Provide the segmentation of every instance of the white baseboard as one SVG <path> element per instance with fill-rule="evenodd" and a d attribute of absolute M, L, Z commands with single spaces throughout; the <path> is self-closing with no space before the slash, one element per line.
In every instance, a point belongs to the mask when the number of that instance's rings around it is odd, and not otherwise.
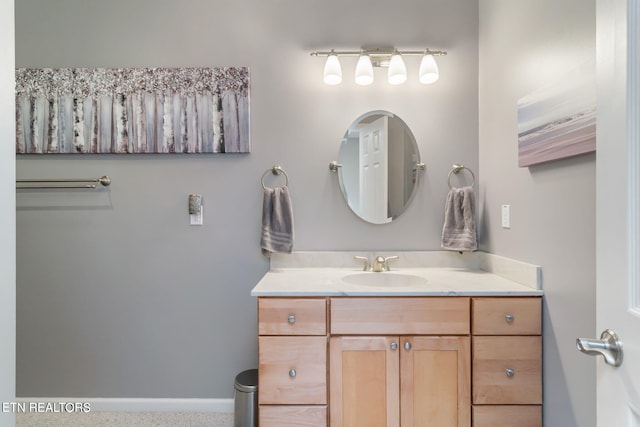
<path fill-rule="evenodd" d="M 16 398 L 16 402 L 28 404 L 32 402 L 55 403 L 76 403 L 78 402 L 90 404 L 91 412 L 191 412 L 214 413 L 234 413 L 234 401 L 232 398 L 226 399 L 181 399 L 159 398 L 44 398 L 40 397 L 32 398 L 23 398 Z"/>

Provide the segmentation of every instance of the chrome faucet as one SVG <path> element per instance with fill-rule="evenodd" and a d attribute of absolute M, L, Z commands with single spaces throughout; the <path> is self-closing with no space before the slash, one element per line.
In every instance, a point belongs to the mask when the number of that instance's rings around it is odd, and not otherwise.
<path fill-rule="evenodd" d="M 374 261 L 372 265 L 372 271 L 375 272 L 381 272 L 385 270 L 387 268 L 385 259 L 381 256 L 377 256 Z"/>
<path fill-rule="evenodd" d="M 390 260 L 394 260 L 400 258 L 397 256 L 391 256 L 385 258 L 381 256 L 376 256 L 372 264 L 367 257 L 361 256 L 355 256 L 354 259 L 364 261 L 364 266 L 363 270 L 366 271 L 381 272 L 386 271 L 390 271 L 389 262 Z"/>

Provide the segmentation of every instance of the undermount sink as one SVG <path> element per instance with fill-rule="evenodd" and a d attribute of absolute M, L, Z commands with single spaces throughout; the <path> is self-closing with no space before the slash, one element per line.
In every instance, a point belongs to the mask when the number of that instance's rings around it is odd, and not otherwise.
<path fill-rule="evenodd" d="M 382 272 L 378 273 L 372 272 L 363 272 L 348 275 L 342 278 L 343 281 L 350 284 L 363 286 L 386 287 L 400 286 L 407 287 L 424 285 L 427 281 L 424 277 L 408 274 L 389 272 Z"/>

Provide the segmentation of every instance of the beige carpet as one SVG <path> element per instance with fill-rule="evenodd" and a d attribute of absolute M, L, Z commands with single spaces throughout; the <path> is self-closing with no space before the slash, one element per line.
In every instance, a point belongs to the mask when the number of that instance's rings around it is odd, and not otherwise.
<path fill-rule="evenodd" d="M 16 427 L 233 427 L 233 413 L 204 413 L 182 412 L 91 412 L 82 414 L 40 413 L 16 413 Z"/>

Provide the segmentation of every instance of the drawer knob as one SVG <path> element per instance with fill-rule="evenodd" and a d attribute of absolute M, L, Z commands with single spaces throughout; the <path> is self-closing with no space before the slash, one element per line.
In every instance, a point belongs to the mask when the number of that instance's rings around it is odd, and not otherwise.
<path fill-rule="evenodd" d="M 291 369 L 289 372 L 289 376 L 293 378 L 296 377 L 297 373 L 295 369 Z"/>
<path fill-rule="evenodd" d="M 505 317 L 507 323 L 513 323 L 515 318 L 514 317 L 512 314 L 507 314 Z"/>
<path fill-rule="evenodd" d="M 395 342 L 392 342 L 390 346 L 391 350 L 397 350 L 398 346 L 399 345 Z"/>
<path fill-rule="evenodd" d="M 516 372 L 512 369 L 510 368 L 507 368 L 505 372 L 508 377 L 514 377 L 515 373 Z"/>
<path fill-rule="evenodd" d="M 406 342 L 404 345 L 405 350 L 411 350 L 411 346 L 412 347 L 410 342 Z"/>
<path fill-rule="evenodd" d="M 297 318 L 293 315 L 290 315 L 288 318 L 288 323 L 293 324 L 295 323 L 296 319 Z"/>

